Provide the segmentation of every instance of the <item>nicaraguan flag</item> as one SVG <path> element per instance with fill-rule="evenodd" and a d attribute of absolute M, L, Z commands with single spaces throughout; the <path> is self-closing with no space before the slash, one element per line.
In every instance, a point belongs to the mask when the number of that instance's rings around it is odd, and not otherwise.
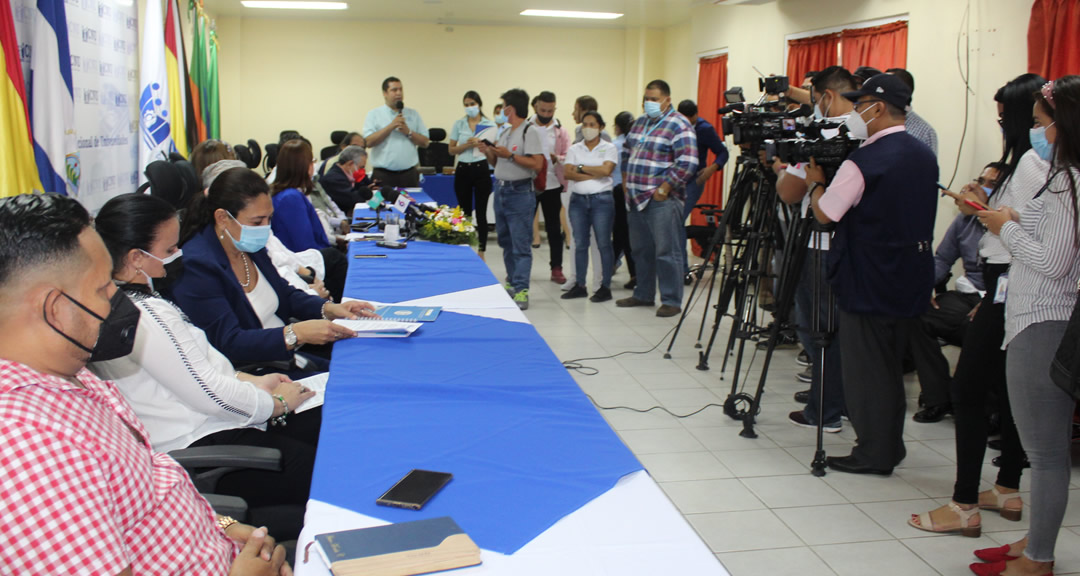
<path fill-rule="evenodd" d="M 32 47 L 30 74 L 30 107 L 35 161 L 45 191 L 73 195 L 77 193 L 80 174 L 74 119 L 73 85 L 64 0 L 37 0 L 32 31 Z"/>
<path fill-rule="evenodd" d="M 170 125 L 171 113 L 169 97 L 169 87 L 166 71 L 164 24 L 161 0 L 147 0 L 142 42 L 142 54 L 140 70 L 140 127 L 139 172 L 140 183 L 144 183 L 146 179 L 144 171 L 148 164 L 157 160 L 167 160 L 169 153 L 175 151 Z"/>

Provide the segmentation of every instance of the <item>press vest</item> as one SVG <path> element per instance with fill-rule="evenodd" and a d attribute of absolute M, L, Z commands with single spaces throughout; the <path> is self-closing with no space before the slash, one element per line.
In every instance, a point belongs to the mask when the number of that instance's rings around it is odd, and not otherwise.
<path fill-rule="evenodd" d="M 898 131 L 852 153 L 847 159 L 855 163 L 864 177 L 865 189 L 860 202 L 851 208 L 837 224 L 829 253 L 829 277 L 839 307 L 848 313 L 910 318 L 920 316 L 928 307 L 934 284 L 933 235 L 938 200 L 937 195 L 938 167 L 936 157 L 928 147 L 905 132 Z"/>

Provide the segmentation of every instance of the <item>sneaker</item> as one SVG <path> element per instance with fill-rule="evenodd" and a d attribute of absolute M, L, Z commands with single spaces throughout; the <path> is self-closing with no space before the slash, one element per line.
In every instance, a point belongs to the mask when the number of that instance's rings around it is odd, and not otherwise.
<path fill-rule="evenodd" d="M 514 302 L 516 303 L 520 310 L 528 310 L 529 304 L 528 289 L 523 289 L 515 294 L 513 297 Z"/>
<path fill-rule="evenodd" d="M 804 371 L 797 374 L 796 376 L 797 380 L 804 383 L 808 383 L 812 382 L 812 368 L 807 367 Z"/>
<path fill-rule="evenodd" d="M 561 299 L 571 299 L 582 298 L 588 296 L 587 290 L 584 286 L 576 285 L 561 296 Z"/>
<path fill-rule="evenodd" d="M 631 277 L 629 281 L 625 284 L 624 284 L 623 288 L 628 290 L 632 290 L 636 288 L 637 282 L 635 277 Z"/>
<path fill-rule="evenodd" d="M 562 267 L 553 267 L 551 270 L 551 274 L 550 278 L 552 282 L 559 284 L 565 284 L 567 280 L 562 271 Z"/>
<path fill-rule="evenodd" d="M 811 362 L 809 356 L 806 350 L 801 350 L 797 357 L 796 362 L 800 365 L 806 367 L 811 367 Z"/>
<path fill-rule="evenodd" d="M 593 295 L 590 297 L 590 301 L 595 303 L 604 302 L 608 301 L 612 299 L 612 294 L 609 287 L 601 287 L 595 291 Z"/>
<path fill-rule="evenodd" d="M 794 411 L 789 414 L 789 421 L 794 425 L 807 428 L 812 428 L 816 429 L 818 423 L 811 423 L 805 416 L 804 411 Z M 842 422 L 835 422 L 833 423 L 827 423 L 823 425 L 823 431 L 827 433 L 839 433 L 842 429 Z"/>
<path fill-rule="evenodd" d="M 657 310 L 655 316 L 665 318 L 679 315 L 682 311 L 679 307 L 668 305 L 661 305 Z"/>
<path fill-rule="evenodd" d="M 508 283 L 506 283 L 505 285 L 504 283 L 504 288 L 512 298 L 515 293 L 515 291 L 512 285 Z"/>
<path fill-rule="evenodd" d="M 645 306 L 651 307 L 654 306 L 654 302 L 643 301 L 632 296 L 627 298 L 621 299 L 616 301 L 616 306 L 622 308 Z"/>
<path fill-rule="evenodd" d="M 810 394 L 810 389 L 795 392 L 793 396 L 794 401 L 798 403 L 805 404 L 809 404 Z"/>

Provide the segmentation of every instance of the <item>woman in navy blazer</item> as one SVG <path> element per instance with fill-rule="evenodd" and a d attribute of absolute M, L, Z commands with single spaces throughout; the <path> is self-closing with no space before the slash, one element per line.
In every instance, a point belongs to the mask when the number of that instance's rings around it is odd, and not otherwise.
<path fill-rule="evenodd" d="M 314 171 L 313 155 L 311 145 L 307 140 L 299 138 L 288 141 L 282 145 L 277 158 L 277 171 L 271 191 L 275 216 L 272 222 L 272 228 L 275 235 L 286 247 L 295 252 L 311 249 L 321 250 L 331 246 L 327 233 L 314 207 L 306 195 L 315 188 L 311 177 Z"/>
<path fill-rule="evenodd" d="M 236 365 L 291 360 L 294 351 L 304 344 L 321 345 L 356 335 L 353 331 L 332 323 L 334 319 L 373 315 L 370 303 L 356 301 L 336 304 L 293 288 L 278 275 L 264 247 L 273 209 L 266 181 L 247 168 L 233 168 L 222 173 L 212 184 L 207 195 L 199 200 L 184 220 L 181 237 L 184 254 L 184 270 L 172 288 L 172 297 L 194 324 L 204 330 L 212 344 Z M 282 322 L 275 327 L 265 327 L 248 298 L 261 282 L 268 282 L 277 300 L 276 317 Z"/>

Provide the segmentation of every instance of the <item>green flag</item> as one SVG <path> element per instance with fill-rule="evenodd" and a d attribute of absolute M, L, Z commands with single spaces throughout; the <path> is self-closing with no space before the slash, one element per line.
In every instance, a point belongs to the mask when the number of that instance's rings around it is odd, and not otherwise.
<path fill-rule="evenodd" d="M 211 30 L 208 43 L 209 47 L 209 52 L 207 76 L 208 78 L 207 86 L 208 100 L 208 133 L 210 138 L 220 139 L 220 108 L 219 93 L 218 70 L 218 45 L 216 31 Z"/>

